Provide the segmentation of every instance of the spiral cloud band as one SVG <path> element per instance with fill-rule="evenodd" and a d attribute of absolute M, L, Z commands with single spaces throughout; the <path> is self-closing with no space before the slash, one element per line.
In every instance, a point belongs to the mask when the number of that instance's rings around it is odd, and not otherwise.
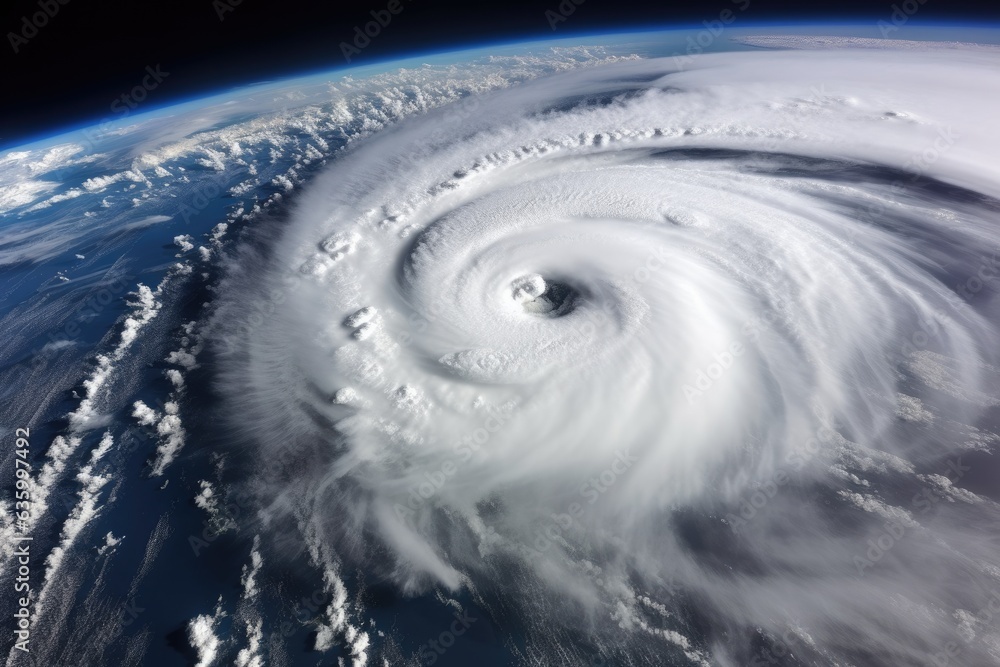
<path fill-rule="evenodd" d="M 1000 584 L 1000 559 L 990 539 L 1000 516 L 995 500 L 960 485 L 973 457 L 995 441 L 1000 263 L 1000 134 L 995 130 L 1000 64 L 992 52 L 839 50 L 732 53 L 700 57 L 679 70 L 671 60 L 632 61 L 572 71 L 460 102 L 404 122 L 354 146 L 311 183 L 268 252 L 232 272 L 215 325 L 223 361 L 222 391 L 238 407 L 239 427 L 263 461 L 280 457 L 288 466 L 259 476 L 255 486 L 273 516 L 295 516 L 303 541 L 387 579 L 402 595 L 465 591 L 496 616 L 520 619 L 526 664 L 764 664 L 775 655 L 790 664 L 927 664 L 943 653 L 954 664 L 985 664 L 1000 657 L 1000 616 L 983 614 Z M 265 318 L 246 317 L 261 301 L 271 305 Z"/>

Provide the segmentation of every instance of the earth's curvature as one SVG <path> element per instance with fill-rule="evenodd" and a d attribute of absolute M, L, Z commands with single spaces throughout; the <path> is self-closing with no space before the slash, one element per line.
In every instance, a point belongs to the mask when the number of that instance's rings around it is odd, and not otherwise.
<path fill-rule="evenodd" d="M 11 647 L 8 665 L 814 665 L 997 664 L 1000 660 L 1000 562 L 995 450 L 1000 439 L 1000 136 L 994 119 L 1000 87 L 1000 34 L 984 29 L 981 43 L 961 43 L 949 29 L 925 30 L 926 42 L 735 28 L 693 51 L 705 31 L 649 33 L 494 47 L 254 86 L 54 137 L 0 153 L 2 429 L 12 492 L 0 502 L 1 576 L 14 582 L 25 535 L 30 535 L 30 654 Z M 30 498 L 27 516 L 14 494 L 18 457 L 32 463 L 17 487 Z M 11 583 L 0 600 L 9 619 L 22 607 Z"/>

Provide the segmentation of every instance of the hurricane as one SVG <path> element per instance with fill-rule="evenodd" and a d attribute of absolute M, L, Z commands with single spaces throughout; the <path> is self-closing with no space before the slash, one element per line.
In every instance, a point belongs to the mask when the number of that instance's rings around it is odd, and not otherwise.
<path fill-rule="evenodd" d="M 989 665 L 1000 658 L 996 617 L 1000 586 L 996 494 L 960 485 L 974 465 L 988 467 L 1000 401 L 1000 305 L 995 287 L 1000 271 L 1000 144 L 993 120 L 1000 83 L 996 53 L 985 49 L 812 49 L 708 54 L 694 58 L 625 59 L 557 73 L 473 95 L 415 114 L 350 145 L 304 187 L 280 226 L 258 230 L 227 257 L 201 332 L 214 361 L 211 384 L 224 410 L 221 428 L 240 473 L 233 484 L 255 507 L 256 549 L 270 568 L 320 565 L 330 598 L 315 639 L 318 649 L 339 641 L 358 657 L 377 639 L 351 618 L 356 585 L 395 600 L 436 599 L 512 633 L 505 642 L 523 665 L 927 664 Z"/>

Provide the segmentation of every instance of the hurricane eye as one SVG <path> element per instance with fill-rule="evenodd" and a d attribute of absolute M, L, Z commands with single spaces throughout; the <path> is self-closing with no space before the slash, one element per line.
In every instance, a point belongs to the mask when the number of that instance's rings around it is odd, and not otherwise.
<path fill-rule="evenodd" d="M 513 299 L 520 304 L 525 312 L 535 316 L 553 318 L 565 316 L 575 309 L 581 296 L 581 292 L 569 284 L 558 279 L 547 280 L 539 274 L 530 274 L 514 280 L 511 284 L 511 294 Z"/>

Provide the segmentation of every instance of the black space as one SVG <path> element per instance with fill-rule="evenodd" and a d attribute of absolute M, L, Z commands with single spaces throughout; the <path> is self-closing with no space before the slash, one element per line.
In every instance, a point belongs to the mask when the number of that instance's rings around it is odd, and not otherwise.
<path fill-rule="evenodd" d="M 0 107 L 0 146 L 8 146 L 76 124 L 114 117 L 110 106 L 116 98 L 141 82 L 147 66 L 158 66 L 170 76 L 150 94 L 145 104 L 153 107 L 201 93 L 346 64 L 339 43 L 352 41 L 354 28 L 372 20 L 371 11 L 384 10 L 389 0 L 323 2 L 300 0 L 147 0 L 140 2 L 87 0 L 7 0 L 0 16 L 4 102 Z M 737 0 L 713 0 L 638 2 L 631 0 L 586 0 L 553 32 L 544 13 L 570 0 L 514 0 L 449 3 L 426 0 L 398 0 L 404 7 L 352 62 L 361 65 L 408 53 L 445 50 L 488 42 L 571 36 L 577 34 L 701 22 L 713 18 Z M 753 22 L 788 22 L 802 20 L 872 21 L 887 18 L 896 0 L 813 0 L 807 1 L 751 0 L 745 15 Z M 1000 21 L 1000 4 L 993 0 L 923 0 L 917 18 L 925 25 L 941 21 L 976 23 Z M 58 10 L 25 43 L 24 19 L 42 12 L 45 5 Z"/>

